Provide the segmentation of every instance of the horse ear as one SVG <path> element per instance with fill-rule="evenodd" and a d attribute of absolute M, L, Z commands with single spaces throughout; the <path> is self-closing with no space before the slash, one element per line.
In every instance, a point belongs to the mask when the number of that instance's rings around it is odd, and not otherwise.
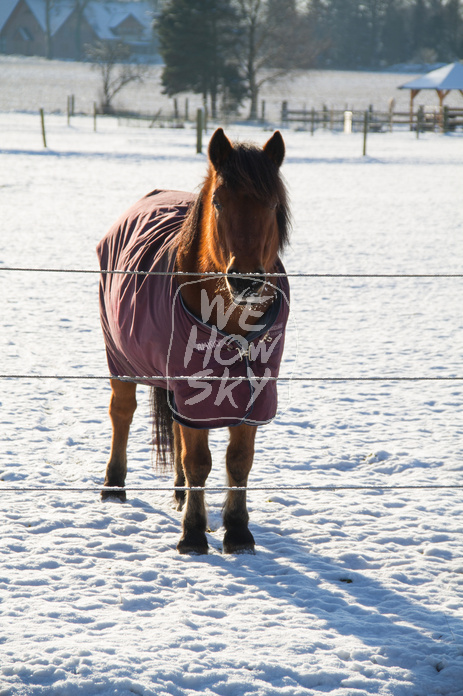
<path fill-rule="evenodd" d="M 208 149 L 208 153 L 209 159 L 216 171 L 221 168 L 230 155 L 233 149 L 232 144 L 225 134 L 222 128 L 218 128 L 214 133 L 211 138 Z"/>
<path fill-rule="evenodd" d="M 264 146 L 263 149 L 272 162 L 278 167 L 280 167 L 284 159 L 285 155 L 285 146 L 283 138 L 279 131 L 275 131 L 273 135 L 267 142 Z"/>

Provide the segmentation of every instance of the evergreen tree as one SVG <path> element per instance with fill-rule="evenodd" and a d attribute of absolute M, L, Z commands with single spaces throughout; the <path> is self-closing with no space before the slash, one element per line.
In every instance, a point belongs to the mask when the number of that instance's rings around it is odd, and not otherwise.
<path fill-rule="evenodd" d="M 160 43 L 160 49 L 165 65 L 162 75 L 162 81 L 165 93 L 172 95 L 189 90 L 202 95 L 205 106 L 210 98 L 211 112 L 213 118 L 217 117 L 217 103 L 219 94 L 225 95 L 228 102 L 240 103 L 244 95 L 244 89 L 234 57 L 234 47 L 238 27 L 237 18 L 229 0 L 169 0 L 164 6 L 157 23 L 157 27 Z"/>
<path fill-rule="evenodd" d="M 463 59 L 463 8 L 459 0 L 448 0 L 444 10 L 444 21 L 445 43 L 448 50 L 447 55 L 449 60 L 453 61 L 459 57 Z"/>
<path fill-rule="evenodd" d="M 387 66 L 407 60 L 410 54 L 410 43 L 409 34 L 407 30 L 406 15 L 404 7 L 400 0 L 388 0 L 388 4 L 385 13 L 381 39 L 382 48 L 381 55 L 382 60 Z"/>

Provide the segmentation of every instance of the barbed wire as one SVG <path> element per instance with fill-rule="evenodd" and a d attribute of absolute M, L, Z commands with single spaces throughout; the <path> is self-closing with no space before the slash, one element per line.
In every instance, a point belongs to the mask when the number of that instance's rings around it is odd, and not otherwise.
<path fill-rule="evenodd" d="M 34 492 L 99 493 L 152 492 L 183 492 L 194 491 L 211 493 L 233 491 L 260 492 L 302 491 L 309 492 L 388 491 L 413 490 L 462 490 L 463 484 L 438 484 L 382 486 L 366 485 L 282 486 L 254 486 L 246 487 L 214 486 L 208 487 L 204 486 L 192 487 L 184 486 L 100 487 L 6 486 L 0 485 L 0 491 L 15 493 Z M 104 375 L 70 375 L 0 374 L 0 379 L 23 379 L 102 380 L 115 379 L 128 382 L 197 380 L 212 381 L 249 381 L 250 377 L 195 376 L 126 376 Z M 349 377 L 337 376 L 315 377 L 293 376 L 264 377 L 252 376 L 254 381 L 333 382 L 407 382 L 430 381 L 438 382 L 463 381 L 463 377 L 459 376 L 373 376 Z M 89 274 L 119 274 L 145 276 L 194 276 L 226 277 L 228 273 L 218 272 L 144 271 L 15 267 L 0 267 L 0 271 L 18 272 Z M 430 279 L 435 278 L 463 278 L 463 273 L 324 273 L 290 272 L 288 273 L 266 273 L 271 277 L 280 277 L 373 279 L 418 278 Z M 253 273 L 243 273 L 238 276 L 253 276 Z"/>
<path fill-rule="evenodd" d="M 58 487 L 50 486 L 0 486 L 0 491 L 5 492 L 78 492 L 98 493 L 148 492 L 221 492 L 235 491 L 260 492 L 302 491 L 311 492 L 362 491 L 386 491 L 415 490 L 458 490 L 463 489 L 463 484 L 426 484 L 422 485 L 412 484 L 385 486 L 363 485 L 334 485 L 314 486 L 239 486 L 235 487 L 231 486 L 149 486 L 107 487 L 102 485 L 98 487 L 74 487 L 62 486 Z"/>
<path fill-rule="evenodd" d="M 19 272 L 56 273 L 85 274 L 101 274 L 105 275 L 118 274 L 148 276 L 183 276 L 202 277 L 206 276 L 215 277 L 225 277 L 229 275 L 225 272 L 156 271 L 114 270 L 86 269 L 71 269 L 49 268 L 25 267 L 4 267 L 0 266 L 0 271 Z M 316 278 L 430 278 L 463 278 L 463 273 L 318 273 L 296 272 L 280 272 L 278 273 L 266 273 L 265 275 L 271 277 L 293 277 Z M 241 273 L 233 275 L 237 277 L 255 276 L 255 273 Z"/>
<path fill-rule="evenodd" d="M 30 380 L 39 379 L 78 380 L 102 380 L 106 381 L 110 379 L 135 383 L 151 381 L 203 381 L 207 382 L 214 381 L 239 382 L 246 381 L 259 381 L 275 382 L 279 381 L 296 382 L 414 382 L 423 381 L 438 382 L 463 381 L 463 376 L 386 376 L 345 377 L 341 376 L 323 377 L 288 376 L 228 376 L 200 375 L 164 376 L 160 375 L 150 376 L 128 376 L 106 375 L 67 375 L 51 374 L 47 375 L 33 374 L 0 374 L 0 379 L 25 379 Z"/>

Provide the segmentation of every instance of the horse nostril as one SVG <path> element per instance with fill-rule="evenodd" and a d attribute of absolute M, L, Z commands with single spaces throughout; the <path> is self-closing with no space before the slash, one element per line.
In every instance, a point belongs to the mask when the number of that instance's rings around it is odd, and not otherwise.
<path fill-rule="evenodd" d="M 265 275 L 259 271 L 264 270 L 259 268 L 257 273 L 253 274 L 247 274 L 239 275 L 239 271 L 233 267 L 228 270 L 227 278 L 231 291 L 236 295 L 241 295 L 244 297 L 257 294 L 265 283 Z"/>

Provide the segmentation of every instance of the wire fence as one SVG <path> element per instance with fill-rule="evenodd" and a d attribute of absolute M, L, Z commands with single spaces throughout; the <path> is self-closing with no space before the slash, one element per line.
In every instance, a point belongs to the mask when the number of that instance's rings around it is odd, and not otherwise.
<path fill-rule="evenodd" d="M 93 487 L 77 486 L 0 486 L 1 491 L 16 493 L 32 492 L 101 493 L 103 489 L 105 493 L 148 492 L 205 491 L 209 493 L 233 491 L 262 492 L 303 491 L 307 492 L 370 491 L 392 492 L 410 490 L 430 491 L 441 490 L 463 490 L 463 484 L 431 484 L 381 485 L 343 485 L 331 484 L 322 486 L 252 486 L 241 487 L 225 486 L 197 487 L 181 486 Z M 463 381 L 463 376 L 408 376 L 384 375 L 382 376 L 304 376 L 252 377 L 256 381 L 324 382 L 448 382 Z M 17 272 L 86 274 L 119 274 L 145 276 L 159 276 L 226 277 L 227 273 L 217 272 L 143 271 L 22 267 L 0 267 L 0 271 Z M 463 273 L 331 273 L 283 272 L 265 274 L 271 277 L 373 279 L 419 278 L 423 279 L 454 278 L 463 278 Z M 9 374 L 0 374 L 0 379 L 50 380 L 104 380 L 113 379 L 138 383 L 142 381 L 170 381 L 191 380 L 192 376 L 121 376 L 111 375 Z M 197 375 L 193 380 L 218 381 L 250 381 L 248 376 L 238 377 L 203 376 Z M 253 272 L 234 276 L 254 276 Z"/>
<path fill-rule="evenodd" d="M 225 492 L 229 491 L 258 492 L 279 492 L 283 491 L 326 492 L 349 491 L 379 491 L 422 490 L 458 490 L 463 489 L 463 484 L 396 485 L 388 486 L 364 485 L 335 485 L 315 486 L 198 486 L 193 487 L 187 486 L 141 486 L 107 487 L 102 485 L 98 487 L 70 486 L 0 486 L 0 491 L 4 492 L 77 492 L 99 493 L 150 492 L 185 492 L 189 491 L 198 492 Z"/>
<path fill-rule="evenodd" d="M 17 272 L 60 273 L 82 274 L 115 275 L 164 276 L 219 277 L 225 277 L 229 274 L 225 272 L 156 271 L 103 270 L 97 269 L 40 268 L 36 267 L 4 267 L 0 266 L 0 271 Z M 357 278 L 361 279 L 374 278 L 423 278 L 427 279 L 440 278 L 463 278 L 463 273 L 323 273 L 301 272 L 280 272 L 278 273 L 266 273 L 265 275 L 269 277 L 318 278 Z M 245 277 L 249 276 L 253 277 L 256 274 L 250 273 L 233 273 L 234 277 Z"/>

